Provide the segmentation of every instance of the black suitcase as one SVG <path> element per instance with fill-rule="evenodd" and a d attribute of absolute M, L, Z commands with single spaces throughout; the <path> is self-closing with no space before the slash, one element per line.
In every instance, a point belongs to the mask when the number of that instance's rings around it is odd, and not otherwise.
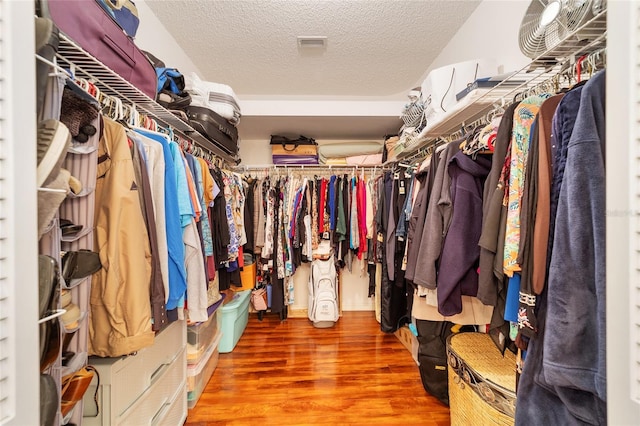
<path fill-rule="evenodd" d="M 197 106 L 189 106 L 186 110 L 187 115 L 193 128 L 213 142 L 218 146 L 230 154 L 237 154 L 238 150 L 238 132 L 236 127 L 230 124 L 227 120 L 208 108 Z"/>

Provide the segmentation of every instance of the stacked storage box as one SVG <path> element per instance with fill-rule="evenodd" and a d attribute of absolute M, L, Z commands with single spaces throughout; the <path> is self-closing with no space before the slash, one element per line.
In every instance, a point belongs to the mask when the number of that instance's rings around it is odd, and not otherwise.
<path fill-rule="evenodd" d="M 212 375 L 217 365 L 219 352 L 218 349 L 222 334 L 220 328 L 220 317 L 221 309 L 216 309 L 206 322 L 199 323 L 194 325 L 188 326 L 187 331 L 187 400 L 188 408 L 191 409 L 195 406 L 205 387 Z"/>
<path fill-rule="evenodd" d="M 221 308 L 221 325 L 222 337 L 219 346 L 219 353 L 227 353 L 233 350 L 243 333 L 248 322 L 249 306 L 251 290 L 242 291 L 235 294 L 233 300 L 228 303 Z"/>

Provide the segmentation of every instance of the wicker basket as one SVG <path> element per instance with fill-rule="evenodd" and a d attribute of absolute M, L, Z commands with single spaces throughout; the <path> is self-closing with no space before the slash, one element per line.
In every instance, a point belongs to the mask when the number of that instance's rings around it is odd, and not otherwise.
<path fill-rule="evenodd" d="M 508 351 L 502 356 L 488 335 L 480 333 L 461 333 L 450 336 L 447 343 L 447 351 L 449 367 L 449 392 L 451 425 L 455 426 L 478 425 L 514 425 L 514 420 L 516 396 L 515 391 L 515 356 Z"/>

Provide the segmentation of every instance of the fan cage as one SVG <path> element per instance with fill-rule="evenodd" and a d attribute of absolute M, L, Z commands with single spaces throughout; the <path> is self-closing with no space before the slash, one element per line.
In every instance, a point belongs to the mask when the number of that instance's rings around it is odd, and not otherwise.
<path fill-rule="evenodd" d="M 541 23 L 546 6 L 557 2 L 546 0 L 533 0 L 523 19 L 519 33 L 519 43 L 521 52 L 532 59 L 544 53 L 550 53 L 563 44 L 564 40 L 572 36 L 585 43 L 591 40 L 594 36 L 589 33 L 582 33 L 580 30 L 584 23 L 594 19 L 605 9 L 605 3 L 601 0 L 558 0 L 561 6 L 557 16 L 545 27 Z"/>

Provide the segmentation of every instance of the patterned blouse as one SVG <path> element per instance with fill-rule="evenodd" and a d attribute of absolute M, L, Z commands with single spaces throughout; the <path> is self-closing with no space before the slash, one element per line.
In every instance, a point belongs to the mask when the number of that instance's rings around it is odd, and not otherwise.
<path fill-rule="evenodd" d="M 508 191 L 505 195 L 507 210 L 507 217 L 503 264 L 504 273 L 511 278 L 514 272 L 519 272 L 521 269 L 517 262 L 520 244 L 520 217 L 521 203 L 524 187 L 524 179 L 533 122 L 539 110 L 540 106 L 550 95 L 544 94 L 531 96 L 523 100 L 514 111 L 514 116 L 510 152 L 510 164 L 508 178 Z"/>

